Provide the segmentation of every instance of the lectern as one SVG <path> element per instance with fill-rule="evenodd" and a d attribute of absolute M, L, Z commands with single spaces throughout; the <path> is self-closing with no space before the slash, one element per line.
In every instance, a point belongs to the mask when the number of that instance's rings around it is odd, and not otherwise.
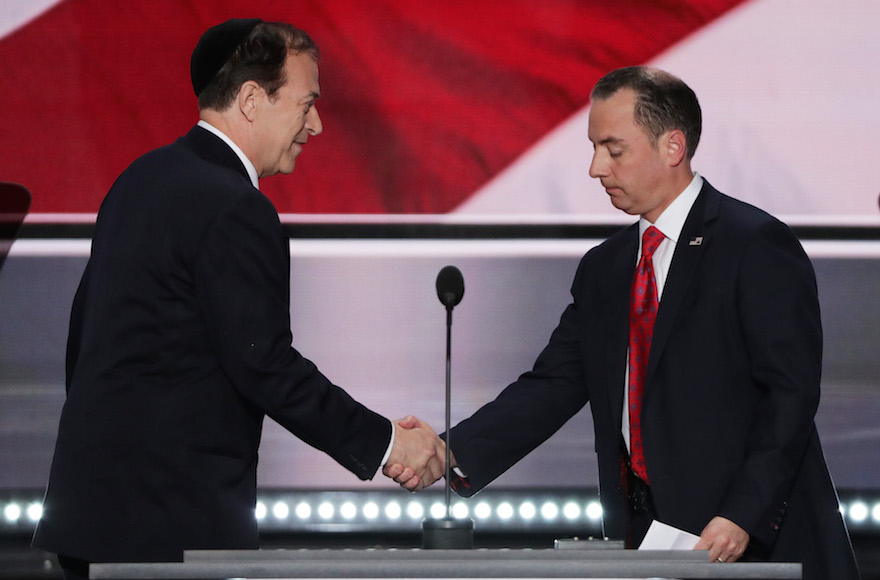
<path fill-rule="evenodd" d="M 706 551 L 644 551 L 616 549 L 497 549 L 455 550 L 390 549 L 292 550 L 215 551 L 186 552 L 183 563 L 125 564 L 93 564 L 89 576 L 96 580 L 110 580 L 252 578 L 472 578 L 620 578 L 735 579 L 798 579 L 802 578 L 801 563 L 710 563 Z"/>

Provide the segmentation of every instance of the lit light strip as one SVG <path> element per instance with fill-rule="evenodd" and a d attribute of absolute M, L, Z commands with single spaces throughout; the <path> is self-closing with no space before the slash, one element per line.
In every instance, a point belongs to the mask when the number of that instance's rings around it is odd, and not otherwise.
<path fill-rule="evenodd" d="M 405 494 L 397 490 L 383 491 L 326 491 L 260 490 L 255 515 L 262 532 L 419 532 L 422 519 L 446 517 L 444 495 L 433 491 L 416 494 Z M 598 537 L 601 533 L 602 509 L 595 492 L 584 491 L 570 492 L 555 490 L 487 490 L 472 499 L 453 499 L 452 512 L 455 518 L 472 518 L 480 532 L 524 533 L 551 532 L 561 536 Z M 0 490 L 0 533 L 31 533 L 42 514 L 42 492 L 13 492 Z M 840 510 L 852 533 L 880 534 L 880 491 L 870 493 L 841 493 Z"/>
<path fill-rule="evenodd" d="M 502 258 L 519 257 L 551 257 L 578 258 L 602 241 L 597 239 L 527 239 L 431 240 L 409 239 L 296 239 L 289 242 L 290 253 L 293 258 L 303 257 L 307 258 L 322 257 L 332 258 L 361 257 L 437 258 L 496 257 Z M 9 257 L 89 257 L 91 245 L 91 239 L 19 239 L 14 242 L 9 252 Z M 807 241 L 802 244 L 810 258 L 867 259 L 880 259 L 880 241 Z"/>
<path fill-rule="evenodd" d="M 353 239 L 339 240 L 297 239 L 289 241 L 290 253 L 293 258 L 301 257 L 346 258 L 350 257 L 367 258 L 493 258 L 542 257 L 558 257 L 578 259 L 589 250 L 599 244 L 602 240 L 581 239 L 565 240 L 558 239 L 474 240 L 441 240 L 385 239 L 373 240 Z M 878 257 L 880 257 L 880 244 L 878 244 Z"/>
<path fill-rule="evenodd" d="M 19 239 L 13 242 L 8 254 L 8 258 L 25 257 L 89 257 L 91 247 L 91 239 Z"/>
<path fill-rule="evenodd" d="M 814 241 L 806 240 L 801 243 L 809 257 L 813 259 L 822 258 L 853 259 L 861 258 L 872 259 L 880 257 L 880 241 Z"/>
<path fill-rule="evenodd" d="M 283 224 L 430 224 L 453 225 L 533 225 L 567 225 L 571 224 L 592 226 L 619 225 L 628 225 L 634 222 L 632 217 L 619 212 L 610 212 L 606 214 L 553 213 L 529 214 L 499 214 L 461 213 L 452 212 L 440 214 L 305 214 L 283 213 L 278 216 Z M 843 214 L 839 215 L 781 214 L 777 218 L 791 226 L 848 227 L 880 227 L 880 215 Z M 97 213 L 30 213 L 25 216 L 24 223 L 33 224 L 68 224 L 87 225 L 96 223 Z"/>

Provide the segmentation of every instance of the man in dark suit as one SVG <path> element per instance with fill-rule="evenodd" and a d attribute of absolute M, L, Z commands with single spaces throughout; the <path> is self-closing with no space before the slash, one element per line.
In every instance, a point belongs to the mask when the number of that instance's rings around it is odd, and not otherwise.
<path fill-rule="evenodd" d="M 103 202 L 95 227 L 92 252 L 72 307 L 67 360 L 67 392 L 42 516 L 33 545 L 58 553 L 68 577 L 87 576 L 88 562 L 181 560 L 184 549 L 257 548 L 258 539 L 255 515 L 257 454 L 264 415 L 269 416 L 302 440 L 322 450 L 361 479 L 369 479 L 386 460 L 408 466 L 408 473 L 436 479 L 443 470 L 443 445 L 430 429 L 403 430 L 354 400 L 291 347 L 288 243 L 273 204 L 258 191 L 258 178 L 291 171 L 308 138 L 322 133 L 322 123 L 314 104 L 319 95 L 317 48 L 307 34 L 287 24 L 235 19 L 206 31 L 192 55 L 192 79 L 202 119 L 186 136 L 135 161 L 117 180 Z"/>
<path fill-rule="evenodd" d="M 451 483 L 462 496 L 474 494 L 543 442 L 589 401 L 593 418 L 606 535 L 637 547 L 654 518 L 700 536 L 696 549 L 707 549 L 713 563 L 747 559 L 804 562 L 804 579 L 858 578 L 858 571 L 814 423 L 820 388 L 822 337 L 816 282 L 811 263 L 790 228 L 760 210 L 721 194 L 690 168 L 700 135 L 702 114 L 695 94 L 679 79 L 661 71 L 633 66 L 615 71 L 602 78 L 593 90 L 588 135 L 595 148 L 589 175 L 600 179 L 614 206 L 641 219 L 584 255 L 571 288 L 573 299 L 533 368 L 451 432 L 452 455 L 462 475 Z M 410 488 L 432 483 L 399 476 L 393 465 L 385 471 Z"/>

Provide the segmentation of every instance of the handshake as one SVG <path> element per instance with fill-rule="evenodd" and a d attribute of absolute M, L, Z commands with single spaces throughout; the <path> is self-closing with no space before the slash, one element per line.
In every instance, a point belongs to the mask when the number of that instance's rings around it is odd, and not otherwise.
<path fill-rule="evenodd" d="M 446 469 L 446 444 L 429 425 L 416 417 L 410 415 L 394 422 L 394 443 L 387 462 L 383 468 L 383 474 L 399 483 L 401 487 L 410 491 L 417 491 L 429 486 L 444 476 Z M 455 466 L 454 459 L 450 458 L 450 463 Z"/>

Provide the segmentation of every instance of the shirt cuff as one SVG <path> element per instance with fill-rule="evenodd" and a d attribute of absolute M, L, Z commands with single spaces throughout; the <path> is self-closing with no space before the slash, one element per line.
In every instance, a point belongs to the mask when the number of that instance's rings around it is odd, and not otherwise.
<path fill-rule="evenodd" d="M 388 446 L 381 462 L 379 466 L 380 469 L 387 463 L 390 457 L 394 443 L 395 439 L 395 431 L 394 424 L 390 422 L 391 429 L 390 440 Z"/>

